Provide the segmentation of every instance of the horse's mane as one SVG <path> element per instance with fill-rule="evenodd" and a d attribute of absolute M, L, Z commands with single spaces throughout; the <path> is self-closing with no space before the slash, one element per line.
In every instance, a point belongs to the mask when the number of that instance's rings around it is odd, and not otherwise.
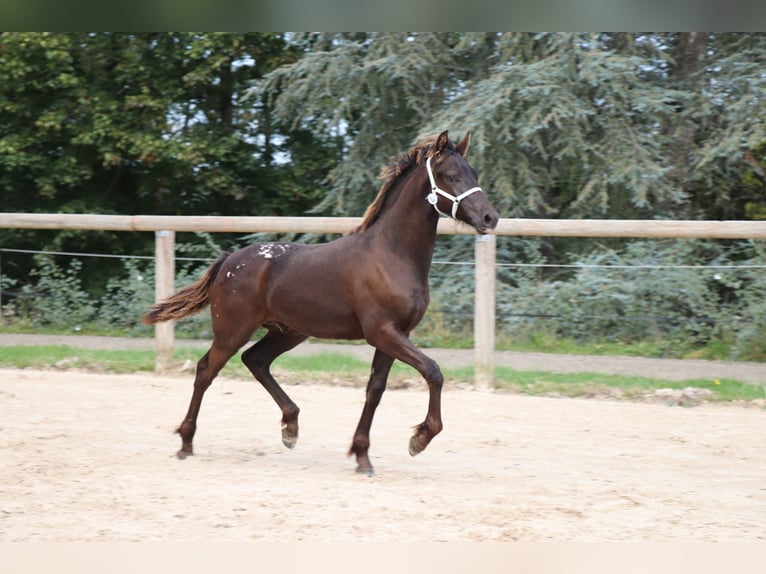
<path fill-rule="evenodd" d="M 390 163 L 382 168 L 379 178 L 384 181 L 374 201 L 368 206 L 360 225 L 350 231 L 349 235 L 361 232 L 373 225 L 380 215 L 384 208 L 390 191 L 395 188 L 400 179 L 417 166 L 424 164 L 434 148 L 438 136 L 432 136 L 424 139 L 405 153 L 392 158 Z M 454 151 L 455 147 L 453 142 L 449 141 L 446 149 Z"/>

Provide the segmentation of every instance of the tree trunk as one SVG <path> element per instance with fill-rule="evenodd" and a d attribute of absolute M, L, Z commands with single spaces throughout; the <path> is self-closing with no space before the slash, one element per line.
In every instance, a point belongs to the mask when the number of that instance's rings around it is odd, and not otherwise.
<path fill-rule="evenodd" d="M 220 79 L 219 104 L 219 108 L 221 123 L 226 132 L 233 129 L 233 92 L 234 80 L 231 66 L 233 65 L 230 59 L 220 66 L 219 75 Z"/>
<path fill-rule="evenodd" d="M 704 68 L 706 52 L 709 34 L 697 32 L 677 33 L 673 56 L 673 64 L 670 70 L 671 83 L 678 89 L 687 93 L 683 101 L 677 103 L 675 117 L 671 118 L 669 124 L 670 131 L 668 160 L 671 167 L 671 176 L 686 199 L 681 211 L 675 215 L 685 218 L 694 218 L 695 192 L 689 180 L 691 175 L 694 158 L 697 127 L 693 118 L 694 109 L 699 99 L 702 85 L 702 77 L 700 73 Z"/>

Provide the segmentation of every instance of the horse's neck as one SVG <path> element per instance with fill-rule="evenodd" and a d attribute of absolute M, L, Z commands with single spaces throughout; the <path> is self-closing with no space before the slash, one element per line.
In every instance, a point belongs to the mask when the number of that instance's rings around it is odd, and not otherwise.
<path fill-rule="evenodd" d="M 376 225 L 384 240 L 390 244 L 390 248 L 405 257 L 410 258 L 427 273 L 430 266 L 436 239 L 436 232 L 439 215 L 425 199 L 427 182 L 424 173 L 414 172 L 401 183 L 390 203 L 382 214 Z"/>

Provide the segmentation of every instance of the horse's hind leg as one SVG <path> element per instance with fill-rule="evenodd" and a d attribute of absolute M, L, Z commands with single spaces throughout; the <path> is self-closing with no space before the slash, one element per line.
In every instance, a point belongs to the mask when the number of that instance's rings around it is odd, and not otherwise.
<path fill-rule="evenodd" d="M 270 371 L 271 364 L 277 357 L 306 340 L 307 336 L 293 331 L 283 331 L 274 327 L 260 340 L 242 354 L 242 361 L 277 403 L 282 412 L 282 440 L 284 445 L 289 448 L 294 448 L 298 438 L 298 417 L 300 409 L 289 397 L 273 377 Z"/>
<path fill-rule="evenodd" d="M 373 359 L 371 373 L 367 386 L 366 399 L 362 414 L 354 435 L 349 455 L 355 454 L 357 462 L 357 472 L 370 475 L 375 474 L 369 459 L 368 452 L 370 443 L 369 434 L 375 412 L 386 386 L 388 376 L 394 359 L 377 349 Z"/>
<path fill-rule="evenodd" d="M 238 350 L 239 346 L 222 346 L 214 340 L 213 344 L 206 354 L 198 361 L 197 365 L 193 392 L 188 411 L 183 421 L 176 431 L 182 437 L 182 446 L 176 455 L 182 459 L 194 453 L 192 443 L 196 428 L 196 423 L 204 394 L 214 379 L 232 355 Z"/>

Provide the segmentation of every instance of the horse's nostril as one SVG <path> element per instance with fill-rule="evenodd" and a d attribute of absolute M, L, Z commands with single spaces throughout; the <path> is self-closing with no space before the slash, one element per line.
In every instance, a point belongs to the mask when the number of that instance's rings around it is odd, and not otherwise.
<path fill-rule="evenodd" d="M 493 215 L 489 213 L 487 213 L 484 217 L 484 223 L 487 227 L 492 228 L 494 228 L 497 223 L 497 218 Z"/>

